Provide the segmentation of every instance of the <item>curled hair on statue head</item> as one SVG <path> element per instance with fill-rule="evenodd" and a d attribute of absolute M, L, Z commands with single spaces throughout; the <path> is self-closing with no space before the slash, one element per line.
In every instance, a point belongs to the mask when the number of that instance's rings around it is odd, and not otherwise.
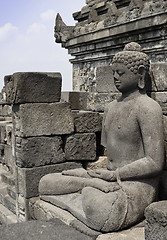
<path fill-rule="evenodd" d="M 148 71 L 150 66 L 150 63 L 148 55 L 141 51 L 141 47 L 138 43 L 134 42 L 132 42 L 126 45 L 125 44 L 124 50 L 121 52 L 116 53 L 114 57 L 113 58 L 112 63 L 121 63 L 127 66 L 130 71 L 131 71 L 135 74 L 137 74 L 139 70 L 140 66 L 142 66 L 144 67 L 146 71 Z"/>

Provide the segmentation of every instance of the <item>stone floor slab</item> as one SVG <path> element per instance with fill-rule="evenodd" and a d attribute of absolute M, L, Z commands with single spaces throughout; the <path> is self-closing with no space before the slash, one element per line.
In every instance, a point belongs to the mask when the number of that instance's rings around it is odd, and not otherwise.
<path fill-rule="evenodd" d="M 97 240 L 143 240 L 145 239 L 144 234 L 144 227 L 136 227 L 138 228 L 134 228 L 127 230 L 126 230 L 119 232 L 111 233 L 107 234 L 103 234 L 98 237 Z"/>
<path fill-rule="evenodd" d="M 54 221 L 47 221 L 49 222 L 43 221 L 32 221 L 21 223 L 12 224 L 8 225 L 4 225 L 0 226 L 0 239 L 7 240 L 36 240 L 68 240 L 89 240 L 93 239 L 68 226 L 56 218 Z"/>

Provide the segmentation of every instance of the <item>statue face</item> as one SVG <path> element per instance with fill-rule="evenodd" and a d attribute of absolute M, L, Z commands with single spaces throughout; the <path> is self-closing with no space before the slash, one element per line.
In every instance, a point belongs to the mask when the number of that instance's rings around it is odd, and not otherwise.
<path fill-rule="evenodd" d="M 132 91 L 136 89 L 137 91 L 138 87 L 138 83 L 141 75 L 137 74 L 135 74 L 130 70 L 129 70 L 127 66 L 121 63 L 113 63 L 112 67 L 114 79 L 114 83 L 117 89 L 121 92 L 127 92 Z"/>

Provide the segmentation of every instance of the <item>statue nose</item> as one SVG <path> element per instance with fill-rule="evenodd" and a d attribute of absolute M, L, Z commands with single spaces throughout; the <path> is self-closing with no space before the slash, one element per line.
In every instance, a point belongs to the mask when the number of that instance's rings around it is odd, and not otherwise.
<path fill-rule="evenodd" d="M 114 75 L 114 79 L 118 79 L 119 77 L 118 73 L 116 72 L 114 72 L 113 77 Z"/>

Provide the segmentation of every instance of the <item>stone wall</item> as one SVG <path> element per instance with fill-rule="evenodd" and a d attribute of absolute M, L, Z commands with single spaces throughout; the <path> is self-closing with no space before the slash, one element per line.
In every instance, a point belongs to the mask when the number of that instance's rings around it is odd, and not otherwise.
<path fill-rule="evenodd" d="M 65 170 L 87 166 L 88 162 L 93 162 L 97 160 L 99 156 L 104 154 L 104 148 L 100 145 L 100 141 L 102 122 L 102 115 L 98 112 L 82 110 L 78 108 L 73 109 L 69 103 L 60 99 L 61 95 L 61 75 L 58 73 L 14 73 L 13 75 L 5 77 L 5 85 L 2 94 L 0 118 L 1 153 L 0 166 L 1 185 L 0 192 L 0 202 L 3 208 L 0 212 L 0 222 L 9 222 L 1 216 L 5 215 L 4 208 L 11 211 L 13 221 L 24 221 L 30 219 L 29 210 L 29 203 L 31 198 L 38 197 L 38 186 L 40 178 L 48 173 L 59 172 Z"/>

